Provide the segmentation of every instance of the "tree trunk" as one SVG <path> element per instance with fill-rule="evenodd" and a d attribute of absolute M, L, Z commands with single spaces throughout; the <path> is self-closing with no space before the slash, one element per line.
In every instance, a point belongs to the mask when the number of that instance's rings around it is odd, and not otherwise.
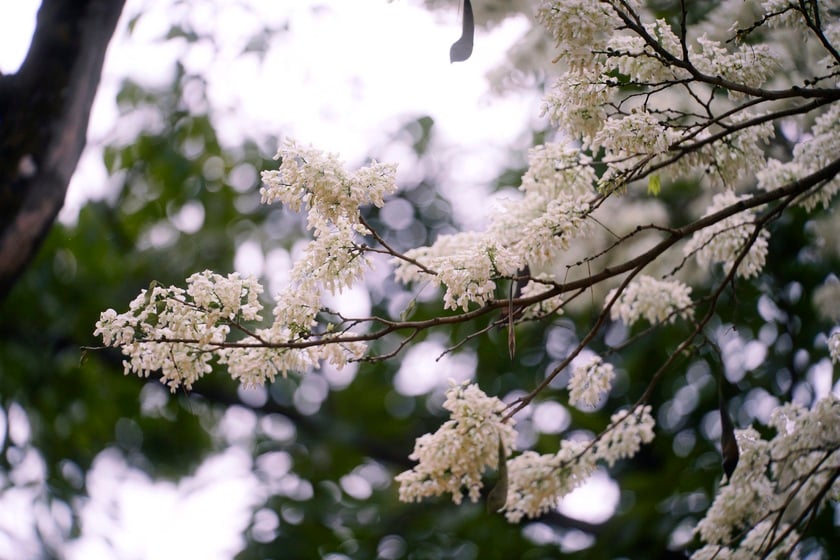
<path fill-rule="evenodd" d="M 99 82 L 106 49 L 126 0 L 44 0 L 38 12 L 37 24 L 26 59 L 16 74 L 0 77 L 0 300 L 4 299 L 35 254 L 63 204 L 68 184 L 86 142 L 86 133 L 91 107 Z"/>

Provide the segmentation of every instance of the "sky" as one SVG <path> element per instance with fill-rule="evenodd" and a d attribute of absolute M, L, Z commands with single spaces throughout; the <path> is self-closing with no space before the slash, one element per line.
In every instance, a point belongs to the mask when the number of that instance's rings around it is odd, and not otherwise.
<path fill-rule="evenodd" d="M 289 137 L 341 155 L 347 162 L 358 162 L 410 116 L 432 115 L 440 141 L 457 154 L 450 176 L 462 198 L 471 201 L 471 211 L 457 216 L 468 227 L 480 226 L 482 215 L 474 213 L 476 194 L 502 164 L 505 150 L 540 117 L 535 95 L 496 96 L 489 93 L 484 74 L 500 62 L 506 49 L 527 29 L 525 18 L 513 18 L 489 33 L 479 31 L 473 55 L 466 63 L 449 64 L 448 48 L 461 33 L 458 11 L 430 13 L 416 0 L 353 0 L 295 0 L 279 3 L 267 0 L 191 2 L 179 7 L 174 0 L 128 0 L 119 29 L 108 51 L 100 89 L 93 110 L 88 134 L 89 142 L 70 187 L 61 220 L 73 221 L 81 204 L 89 197 L 103 197 L 114 190 L 101 161 L 101 147 L 107 143 L 131 139 L 140 123 L 121 120 L 114 98 L 120 84 L 126 76 L 147 86 L 168 85 L 174 71 L 173 60 L 180 56 L 188 70 L 205 74 L 219 134 L 227 145 L 237 145 L 247 134 Z M 28 0 L 5 9 L 0 24 L 0 71 L 11 72 L 22 61 L 33 25 L 36 1 Z M 173 21 L 186 17 L 199 30 L 215 35 L 216 49 L 207 43 L 189 49 L 185 42 L 161 41 Z M 249 36 L 265 23 L 279 28 L 288 23 L 288 31 L 275 33 L 265 58 L 241 54 Z M 138 12 L 143 14 L 129 37 L 126 22 Z M 386 150 L 385 154 L 398 163 L 404 154 Z"/>
<path fill-rule="evenodd" d="M 481 227 L 480 201 L 486 200 L 486 184 L 504 164 L 508 148 L 539 120 L 539 103 L 534 93 L 499 97 L 491 94 L 484 74 L 500 62 L 507 48 L 527 29 L 524 18 L 511 20 L 489 32 L 478 31 L 473 56 L 465 63 L 449 64 L 448 48 L 461 33 L 458 11 L 431 13 L 414 1 L 359 0 L 209 1 L 179 4 L 173 0 L 128 0 L 119 28 L 109 49 L 88 132 L 89 143 L 72 180 L 60 219 L 71 223 L 86 199 L 107 197 L 116 187 L 102 165 L 101 148 L 111 142 L 128 142 L 145 123 L 122 120 L 114 99 L 121 81 L 128 77 L 147 86 L 169 84 L 175 59 L 180 58 L 189 70 L 204 74 L 222 142 L 233 147 L 249 134 L 287 136 L 339 154 L 351 164 L 361 162 L 374 145 L 397 163 L 406 155 L 382 142 L 409 117 L 432 115 L 441 145 L 453 155 L 449 180 L 458 187 L 450 190 L 457 216 L 464 227 Z M 129 467 L 117 453 L 102 452 L 88 476 L 89 495 L 82 507 L 83 536 L 65 549 L 67 559 L 150 558 L 229 558 L 239 549 L 248 511 L 263 499 L 248 453 L 238 443 L 258 419 L 244 408 L 233 408 L 222 423 L 222 434 L 233 446 L 206 461 L 196 472 L 178 482 L 156 481 Z M 5 5 L 0 20 L 0 71 L 13 73 L 24 57 L 33 28 L 38 1 L 23 0 Z M 563 510 L 597 522 L 616 507 L 618 491 L 605 475 L 567 499 Z M 38 515 L 3 515 L 4 504 L 0 504 L 0 560 L 17 557 L 15 547 L 30 537 Z M 181 16 L 217 38 L 216 50 L 208 44 L 188 48 L 184 42 L 160 40 Z M 288 21 L 288 31 L 275 33 L 265 58 L 241 54 L 250 34 L 266 23 L 281 29 Z M 412 378 L 423 385 L 402 387 L 407 394 L 422 393 L 444 380 L 397 375 L 398 385 Z M 534 418 L 551 419 L 549 429 L 559 431 L 557 410 L 534 411 Z M 68 514 L 58 511 L 49 513 L 59 531 Z M 426 359 L 435 349 L 408 354 L 406 361 Z M 268 528 L 278 520 L 266 511 L 259 517 Z M 143 14 L 130 35 L 126 23 L 139 12 Z M 42 469 L 35 458 L 21 477 Z M 9 418 L 19 432 L 26 419 Z M 153 405 L 160 396 L 153 391 L 144 395 Z M 580 504 L 590 504 L 586 514 Z"/>

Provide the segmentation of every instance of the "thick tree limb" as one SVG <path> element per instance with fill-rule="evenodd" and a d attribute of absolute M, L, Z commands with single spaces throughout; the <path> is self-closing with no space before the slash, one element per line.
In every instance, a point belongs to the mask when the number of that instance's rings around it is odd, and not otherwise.
<path fill-rule="evenodd" d="M 86 142 L 86 133 L 91 107 L 99 82 L 107 46 L 113 34 L 125 0 L 44 0 L 38 14 L 36 30 L 25 61 L 16 74 L 0 77 L 0 301 L 6 296 L 36 252 L 63 204 L 68 184 Z"/>

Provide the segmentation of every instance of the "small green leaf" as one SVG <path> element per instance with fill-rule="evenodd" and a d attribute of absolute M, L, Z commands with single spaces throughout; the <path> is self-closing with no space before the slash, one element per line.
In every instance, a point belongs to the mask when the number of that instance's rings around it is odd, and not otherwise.
<path fill-rule="evenodd" d="M 400 317 L 400 321 L 406 321 L 412 314 L 416 307 L 416 298 L 412 298 L 407 305 L 405 309 L 401 312 Z"/>
<path fill-rule="evenodd" d="M 656 196 L 660 195 L 661 189 L 661 180 L 659 174 L 654 174 L 649 177 L 647 193 L 651 195 Z"/>
<path fill-rule="evenodd" d="M 154 292 L 155 287 L 159 286 L 159 282 L 155 280 L 152 280 L 149 285 L 149 287 L 146 291 L 144 297 L 144 307 L 149 306 L 152 300 Z"/>

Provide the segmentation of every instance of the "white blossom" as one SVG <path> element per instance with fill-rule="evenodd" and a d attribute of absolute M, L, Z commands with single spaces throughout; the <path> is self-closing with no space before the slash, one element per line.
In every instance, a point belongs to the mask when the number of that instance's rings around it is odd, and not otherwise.
<path fill-rule="evenodd" d="M 308 225 L 318 236 L 332 225 L 346 221 L 357 222 L 359 209 L 362 205 L 373 204 L 381 207 L 384 203 L 384 196 L 396 191 L 395 177 L 396 165 L 375 163 L 353 173 L 346 171 L 336 154 L 327 154 L 317 149 L 298 145 L 294 140 L 288 139 L 279 148 L 275 158 L 281 160 L 279 170 L 262 171 L 263 186 L 260 191 L 263 203 L 268 204 L 279 201 L 294 211 L 300 211 L 302 205 L 308 209 Z"/>
<path fill-rule="evenodd" d="M 507 500 L 504 510 L 506 519 L 510 522 L 517 523 L 524 517 L 534 518 L 556 508 L 560 499 L 584 483 L 594 472 L 596 465 L 594 456 L 586 451 L 590 442 L 563 440 L 559 451 L 555 454 L 540 455 L 533 451 L 527 451 L 508 461 L 508 470 L 509 484 Z"/>
<path fill-rule="evenodd" d="M 572 372 L 568 386 L 570 395 L 569 402 L 577 407 L 595 407 L 603 396 L 611 390 L 615 374 L 613 365 L 604 361 L 598 356 L 594 356 L 580 363 Z"/>
<path fill-rule="evenodd" d="M 528 169 L 523 176 L 520 188 L 528 196 L 538 196 L 542 200 L 551 200 L 558 197 L 587 198 L 594 194 L 593 184 L 596 180 L 596 174 L 591 165 L 592 160 L 576 148 L 566 143 L 550 142 L 530 148 L 528 156 Z"/>
<path fill-rule="evenodd" d="M 835 331 L 828 339 L 828 346 L 832 362 L 836 363 L 840 363 L 840 331 Z"/>
<path fill-rule="evenodd" d="M 783 26 L 794 27 L 804 32 L 807 28 L 805 18 L 802 11 L 802 6 L 798 0 L 765 0 L 761 4 L 769 26 L 778 28 Z M 836 7 L 836 2 L 832 1 L 823 1 L 823 2 L 807 4 L 807 8 L 809 17 L 813 17 L 813 9 L 815 5 L 819 8 L 819 14 L 823 23 L 832 21 L 832 15 L 831 11 L 832 7 Z M 835 45 L 838 43 L 831 41 Z"/>
<path fill-rule="evenodd" d="M 563 313 L 562 307 L 563 303 L 562 295 L 550 297 L 527 307 L 523 312 L 523 317 L 533 319 L 543 317 L 551 313 L 555 313 L 559 315 Z M 534 281 L 529 281 L 523 288 L 520 297 L 527 298 L 537 296 L 551 290 L 553 286 L 545 283 Z"/>
<path fill-rule="evenodd" d="M 820 507 L 835 495 L 840 487 L 835 479 L 833 488 L 825 493 L 824 486 L 829 483 L 840 464 L 840 399 L 830 394 L 809 410 L 794 404 L 787 404 L 775 410 L 771 415 L 770 425 L 778 431 L 770 441 L 763 440 L 755 429 L 735 430 L 740 453 L 739 462 L 728 483 L 720 489 L 712 505 L 695 529 L 706 545 L 691 558 L 707 558 L 709 552 L 721 545 L 729 547 L 736 543 L 737 547 L 731 549 L 734 559 L 762 555 L 773 547 L 769 557 L 781 558 L 787 555 L 797 541 L 795 530 L 782 543 L 777 542 L 791 522 L 797 521 L 811 509 Z M 735 542 L 744 529 L 750 529 L 740 543 Z"/>
<path fill-rule="evenodd" d="M 770 191 L 816 172 L 836 159 L 840 151 L 840 105 L 834 104 L 823 114 L 817 118 L 811 131 L 811 135 L 794 146 L 792 159 L 785 163 L 772 159 L 768 161 L 766 166 L 756 174 L 760 188 Z M 840 176 L 835 176 L 798 201 L 809 212 L 820 206 L 825 210 L 840 188 Z"/>
<path fill-rule="evenodd" d="M 628 76 L 632 81 L 642 84 L 652 84 L 686 77 L 687 71 L 678 67 L 663 59 L 662 54 L 658 53 L 639 35 L 615 34 L 608 40 L 606 48 L 609 58 L 607 64 L 615 67 L 623 74 Z M 660 46 L 671 55 L 677 58 L 682 58 L 682 48 L 679 39 L 673 31 L 670 25 L 663 19 L 657 19 L 653 22 L 644 24 L 645 30 L 652 36 L 656 38 Z"/>
<path fill-rule="evenodd" d="M 395 277 L 401 282 L 428 281 L 435 285 L 443 284 L 446 288 L 444 296 L 444 307 L 448 309 L 460 308 L 466 310 L 471 303 L 482 305 L 493 297 L 496 286 L 495 279 L 502 276 L 512 277 L 524 264 L 511 250 L 501 245 L 488 234 L 473 232 L 463 232 L 457 234 L 440 236 L 432 246 L 413 249 L 406 252 L 405 256 L 422 264 L 436 273 L 431 275 L 406 260 L 395 259 L 396 268 Z"/>
<path fill-rule="evenodd" d="M 710 76 L 718 77 L 750 87 L 755 88 L 761 86 L 777 67 L 774 55 L 768 46 L 763 44 L 741 45 L 731 53 L 718 41 L 713 40 L 704 35 L 696 39 L 696 46 L 689 45 L 690 60 L 698 70 Z M 741 99 L 743 94 L 734 90 L 729 90 L 730 97 L 734 100 Z"/>
<path fill-rule="evenodd" d="M 545 96 L 542 111 L 559 130 L 572 138 L 582 138 L 585 147 L 600 129 L 607 117 L 606 104 L 610 99 L 610 94 L 606 83 L 607 77 L 601 73 L 602 68 L 597 66 L 591 69 L 571 70 L 559 78 Z"/>
<path fill-rule="evenodd" d="M 641 319 L 645 319 L 652 325 L 665 322 L 673 323 L 678 316 L 684 319 L 691 319 L 693 315 L 692 301 L 690 297 L 691 288 L 680 281 L 674 280 L 669 281 L 656 279 L 646 275 L 641 275 L 626 286 L 611 309 L 611 319 L 616 320 L 620 319 L 626 326 L 631 326 Z M 612 289 L 605 298 L 605 304 L 611 301 L 615 297 L 616 289 Z"/>
<path fill-rule="evenodd" d="M 586 237 L 591 232 L 591 225 L 587 218 L 591 211 L 590 205 L 586 202 L 564 197 L 548 201 L 542 213 L 521 225 L 520 229 L 516 230 L 516 239 L 510 248 L 515 255 L 519 255 L 528 263 L 534 265 L 550 265 L 564 252 L 569 249 L 571 241 L 579 237 Z"/>
<path fill-rule="evenodd" d="M 622 23 L 609 2 L 595 2 L 588 0 L 542 0 L 537 10 L 537 18 L 554 38 L 562 57 L 573 66 L 582 65 L 591 55 L 591 50 L 602 50 L 609 35 L 607 31 L 618 26 Z"/>
<path fill-rule="evenodd" d="M 822 318 L 833 321 L 840 321 L 840 280 L 835 275 L 831 274 L 824 283 L 814 290 L 812 298 L 812 303 L 815 310 Z"/>
<path fill-rule="evenodd" d="M 613 466 L 619 459 L 631 457 L 637 453 L 643 443 L 648 443 L 653 440 L 654 436 L 653 428 L 655 423 L 651 415 L 651 405 L 641 405 L 630 411 L 620 411 L 612 414 L 610 425 L 604 434 L 596 441 L 594 453 L 597 459 L 605 461 L 609 466 Z"/>
<path fill-rule="evenodd" d="M 746 210 L 728 217 L 696 232 L 688 243 L 684 246 L 683 253 L 687 256 L 694 255 L 700 266 L 705 268 L 712 263 L 723 263 L 725 271 L 730 272 L 736 258 L 744 249 L 755 227 L 754 222 L 755 214 L 753 210 Z M 758 236 L 749 248 L 744 258 L 740 263 L 736 272 L 737 276 L 748 278 L 755 276 L 763 269 L 768 249 L 769 232 L 762 229 Z M 729 190 L 716 195 L 704 216 L 710 215 L 734 204 L 747 197 L 739 197 Z"/>
<path fill-rule="evenodd" d="M 746 180 L 753 181 L 756 170 L 762 169 L 766 164 L 766 160 L 764 147 L 775 135 L 771 122 L 764 123 L 738 129 L 726 135 L 725 140 L 705 144 L 698 153 L 686 159 L 695 169 L 706 171 L 705 178 L 714 188 L 723 188 L 732 189 L 742 181 Z M 758 116 L 742 110 L 726 125 L 730 127 L 737 127 Z M 698 136 L 697 141 L 705 139 L 707 134 Z"/>
<path fill-rule="evenodd" d="M 605 152 L 604 159 L 613 171 L 618 171 L 628 170 L 641 163 L 648 161 L 653 157 L 668 151 L 672 138 L 670 131 L 662 126 L 654 116 L 645 112 L 635 112 L 623 117 L 610 117 L 604 122 L 603 126 L 595 135 L 591 143 L 593 149 L 604 148 Z"/>
<path fill-rule="evenodd" d="M 125 374 L 132 372 L 145 377 L 154 371 L 161 371 L 161 379 L 173 392 L 182 385 L 189 390 L 195 381 L 212 371 L 211 360 L 214 354 L 227 339 L 231 324 L 240 320 L 257 320 L 262 307 L 258 299 L 263 287 L 253 278 L 241 278 L 236 272 L 225 277 L 208 271 L 189 276 L 186 290 L 172 286 L 167 288 L 157 285 L 141 292 L 131 303 L 127 312 L 118 315 L 115 310 L 108 310 L 101 314 L 94 334 L 101 337 L 106 345 L 118 347 L 127 358 L 124 362 Z"/>
<path fill-rule="evenodd" d="M 400 483 L 399 496 L 402 501 L 418 501 L 425 497 L 451 493 L 454 503 L 460 503 L 465 493 L 474 502 L 478 500 L 482 486 L 481 476 L 485 468 L 497 469 L 499 437 L 507 453 L 513 448 L 516 435 L 512 421 L 502 422 L 505 405 L 496 397 L 489 397 L 474 384 L 465 384 L 452 385 L 447 392 L 443 407 L 450 412 L 450 418 L 433 434 L 426 434 L 417 439 L 414 450 L 408 458 L 420 462 L 414 468 L 398 475 L 395 480 Z"/>
<path fill-rule="evenodd" d="M 334 293 L 351 286 L 362 277 L 365 268 L 369 265 L 369 261 L 364 254 L 356 237 L 363 228 L 346 220 L 342 219 L 328 228 L 324 228 L 321 234 L 305 246 L 301 259 L 296 262 L 291 273 L 292 280 L 303 289 L 319 285 Z"/>
<path fill-rule="evenodd" d="M 633 456 L 643 443 L 649 443 L 653 438 L 653 422 L 648 405 L 628 413 L 624 411 L 613 416 L 611 425 L 607 432 L 596 441 L 576 440 L 563 440 L 559 451 L 555 454 L 540 455 L 532 451 L 526 451 L 508 461 L 509 489 L 504 511 L 509 522 L 518 522 L 524 517 L 534 518 L 556 507 L 560 499 L 585 482 L 593 473 L 599 460 L 603 460 L 611 466 L 619 459 Z"/>
<path fill-rule="evenodd" d="M 491 215 L 487 235 L 506 249 L 508 268 L 518 269 L 527 264 L 534 266 L 551 265 L 568 249 L 572 240 L 589 235 L 591 228 L 588 218 L 591 208 L 588 201 L 596 195 L 593 187 L 596 177 L 589 158 L 567 145 L 551 143 L 531 149 L 529 153 L 529 168 L 523 177 L 521 189 L 525 194 L 521 199 L 503 201 Z"/>

